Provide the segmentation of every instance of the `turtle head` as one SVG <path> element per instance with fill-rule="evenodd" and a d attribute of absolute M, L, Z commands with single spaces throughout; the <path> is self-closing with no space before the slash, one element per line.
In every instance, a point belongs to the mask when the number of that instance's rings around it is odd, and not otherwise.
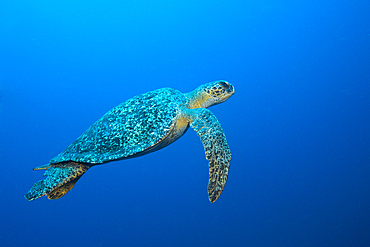
<path fill-rule="evenodd" d="M 200 86 L 193 91 L 187 94 L 189 101 L 189 108 L 207 108 L 214 105 L 221 103 L 225 101 L 235 93 L 234 87 L 229 82 L 222 80 L 218 80 L 220 81 L 211 82 Z"/>

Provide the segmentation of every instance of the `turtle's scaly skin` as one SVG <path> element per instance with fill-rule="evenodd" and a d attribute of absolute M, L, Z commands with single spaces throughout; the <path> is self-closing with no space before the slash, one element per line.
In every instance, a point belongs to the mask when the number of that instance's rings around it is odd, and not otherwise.
<path fill-rule="evenodd" d="M 212 202 L 216 201 L 220 195 L 226 183 L 231 159 L 231 153 L 221 125 L 213 113 L 207 109 L 201 108 L 197 108 L 197 109 L 186 111 L 187 115 L 191 122 L 190 126 L 196 131 L 202 142 L 205 150 L 206 159 L 209 161 L 209 179 L 208 188 L 209 200 Z"/>
<path fill-rule="evenodd" d="M 62 163 L 58 163 L 53 165 L 38 167 L 33 170 L 46 170 L 44 174 L 47 178 L 45 180 L 41 180 L 34 184 L 32 188 L 25 196 L 27 200 L 33 200 L 47 194 L 49 199 L 57 199 L 61 197 L 74 187 L 75 184 L 79 179 L 91 166 L 84 164 L 72 162 L 66 162 Z"/>
<path fill-rule="evenodd" d="M 122 159 L 140 156 L 160 149 L 174 142 L 184 134 L 190 125 L 200 137 L 205 149 L 206 157 L 209 162 L 209 183 L 208 188 L 209 198 L 212 203 L 218 199 L 225 185 L 228 175 L 231 153 L 222 128 L 214 114 L 205 108 L 226 101 L 234 92 L 233 86 L 225 81 L 216 81 L 201 86 L 189 93 L 185 94 L 171 88 L 160 89 L 136 96 L 122 103 L 108 112 L 90 127 L 64 151 L 51 160 L 49 164 L 35 168 L 33 170 L 46 170 L 44 174 L 48 178 L 36 182 L 25 196 L 27 200 L 33 200 L 45 195 L 50 199 L 57 199 L 65 195 L 88 169 L 94 165 Z"/>

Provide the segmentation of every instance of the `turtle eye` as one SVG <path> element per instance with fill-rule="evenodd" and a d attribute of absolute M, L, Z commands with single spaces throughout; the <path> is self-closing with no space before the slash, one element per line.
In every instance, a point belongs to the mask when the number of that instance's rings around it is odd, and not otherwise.
<path fill-rule="evenodd" d="M 227 82 L 223 81 L 219 81 L 219 83 L 224 89 L 228 89 L 229 88 L 229 84 Z"/>

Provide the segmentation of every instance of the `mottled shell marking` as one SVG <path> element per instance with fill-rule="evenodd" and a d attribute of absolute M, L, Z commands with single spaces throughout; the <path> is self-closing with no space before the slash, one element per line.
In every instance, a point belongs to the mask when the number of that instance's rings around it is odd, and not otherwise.
<path fill-rule="evenodd" d="M 136 96 L 126 101 L 109 111 L 89 128 L 63 152 L 51 160 L 50 163 L 55 163 L 69 161 L 97 164 L 125 158 L 142 152 L 160 142 L 168 133 L 174 125 L 173 124 L 179 114 L 179 107 L 186 102 L 186 98 L 180 91 L 170 88 L 163 88 Z"/>

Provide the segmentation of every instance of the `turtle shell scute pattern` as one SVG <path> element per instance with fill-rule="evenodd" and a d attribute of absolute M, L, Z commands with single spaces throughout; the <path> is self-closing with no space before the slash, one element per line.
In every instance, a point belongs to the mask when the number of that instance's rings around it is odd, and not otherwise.
<path fill-rule="evenodd" d="M 179 109 L 180 105 L 186 102 L 185 96 L 177 90 L 170 88 L 162 88 L 136 96 L 122 103 L 109 111 L 90 127 L 64 151 L 50 161 L 50 163 L 56 163 L 70 161 L 97 164 L 125 158 L 141 152 L 161 141 L 172 127 L 175 120 L 179 114 Z"/>

